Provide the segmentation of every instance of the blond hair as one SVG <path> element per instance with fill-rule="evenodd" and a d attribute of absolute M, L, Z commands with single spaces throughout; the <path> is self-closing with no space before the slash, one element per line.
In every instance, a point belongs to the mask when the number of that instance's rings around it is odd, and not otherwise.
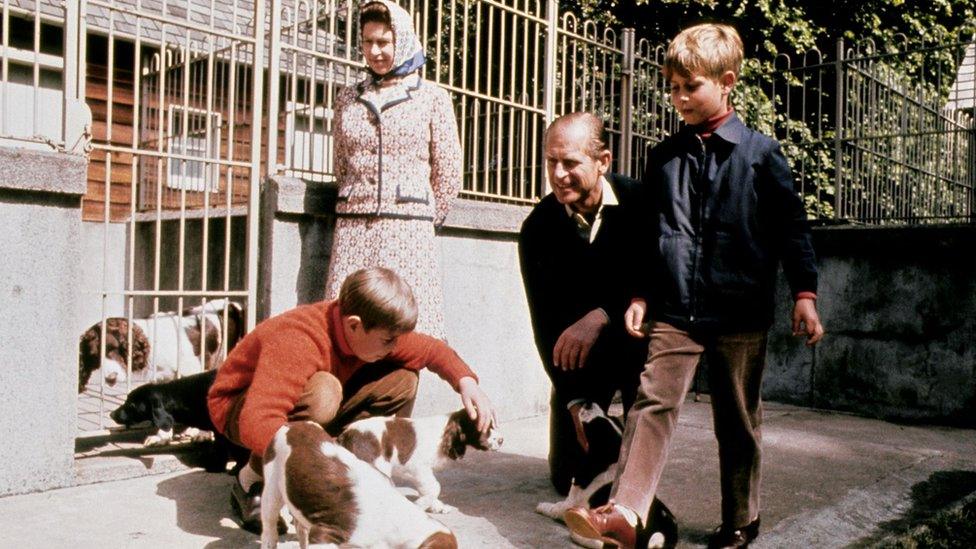
<path fill-rule="evenodd" d="M 413 293 L 409 285 L 390 269 L 379 267 L 374 267 L 358 270 L 347 277 L 342 284 L 338 298 L 340 314 L 344 316 L 359 316 L 366 331 L 379 327 L 399 333 L 412 331 L 416 326 L 418 311 Z"/>
<path fill-rule="evenodd" d="M 666 52 L 663 71 L 666 78 L 670 79 L 673 74 L 678 74 L 684 77 L 699 75 L 717 79 L 727 71 L 731 71 L 738 77 L 743 59 L 743 43 L 737 31 L 729 25 L 708 23 L 694 26 L 681 31 L 670 43 Z"/>

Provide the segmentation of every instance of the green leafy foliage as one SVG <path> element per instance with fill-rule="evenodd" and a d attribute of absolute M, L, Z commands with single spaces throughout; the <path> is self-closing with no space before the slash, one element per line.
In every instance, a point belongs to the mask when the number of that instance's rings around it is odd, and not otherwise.
<path fill-rule="evenodd" d="M 963 48 L 945 46 L 971 41 L 976 33 L 976 5 L 970 0 L 837 0 L 820 2 L 781 0 L 564 0 L 563 6 L 610 25 L 636 28 L 636 35 L 655 44 L 665 44 L 682 29 L 701 22 L 722 22 L 736 26 L 746 47 L 746 59 L 732 101 L 747 125 L 779 139 L 792 165 L 811 218 L 881 220 L 959 219 L 970 215 L 972 189 L 955 183 L 971 178 L 970 154 L 955 121 L 938 113 L 949 92 Z M 867 62 L 838 64 L 837 39 L 844 39 L 845 59 L 871 57 Z"/>

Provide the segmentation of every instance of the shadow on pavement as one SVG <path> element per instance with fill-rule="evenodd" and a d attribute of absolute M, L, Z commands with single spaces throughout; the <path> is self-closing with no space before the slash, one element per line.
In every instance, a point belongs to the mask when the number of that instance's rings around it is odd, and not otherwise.
<path fill-rule="evenodd" d="M 548 465 L 544 459 L 500 452 L 473 452 L 436 474 L 442 485 L 441 500 L 458 508 L 459 513 L 435 516 L 458 534 L 461 547 L 496 542 L 502 547 L 505 543 L 515 547 L 561 547 L 572 546 L 564 525 L 534 512 L 536 504 L 541 501 L 556 501 L 561 499 L 551 487 L 548 477 Z"/>
<path fill-rule="evenodd" d="M 164 480 L 157 485 L 157 495 L 173 500 L 177 510 L 177 527 L 185 532 L 197 535 L 218 538 L 204 546 L 210 549 L 237 548 L 258 545 L 260 540 L 257 536 L 241 529 L 234 520 L 229 498 L 233 477 L 228 474 L 207 473 L 202 471 L 194 471 L 186 474 Z"/>

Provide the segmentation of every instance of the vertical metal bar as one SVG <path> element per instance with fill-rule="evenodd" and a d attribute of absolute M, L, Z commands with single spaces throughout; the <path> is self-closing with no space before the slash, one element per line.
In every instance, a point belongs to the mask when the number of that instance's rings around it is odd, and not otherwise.
<path fill-rule="evenodd" d="M 85 19 L 87 4 L 87 0 L 81 0 L 77 2 L 64 2 L 66 19 L 64 31 L 64 69 L 63 78 L 64 94 L 62 102 L 62 140 L 69 148 L 74 146 L 76 137 L 80 137 L 82 132 L 78 128 L 79 121 L 71 114 L 75 105 L 85 97 L 86 45 L 86 23 Z M 4 47 L 8 45 L 6 41 L 9 34 L 9 23 L 5 9 L 3 22 L 4 28 Z M 6 84 L 7 76 L 7 62 L 4 58 L 2 81 Z M 4 112 L 7 112 L 7 94 L 4 94 Z"/>
<path fill-rule="evenodd" d="M 539 159 L 541 148 L 540 144 L 542 135 L 539 129 L 539 116 L 534 113 L 531 117 L 532 130 L 530 138 L 532 143 L 530 157 L 530 164 L 532 168 L 530 175 L 530 186 L 533 192 L 533 197 L 543 194 L 540 188 L 542 184 L 539 177 L 541 170 L 537 168 L 541 163 Z M 532 74 L 534 82 L 538 82 L 541 71 L 543 85 L 541 89 L 544 109 L 547 101 L 551 102 L 551 98 L 547 99 L 548 89 L 550 85 L 548 80 L 549 62 L 549 57 L 545 57 L 542 63 L 539 63 L 540 55 L 539 49 L 542 23 L 533 23 L 536 29 L 533 40 L 532 51 Z M 534 108 L 539 106 L 539 90 L 534 88 L 532 96 L 531 104 Z M 542 5 L 542 0 L 535 0 L 537 15 L 541 15 Z M 548 43 L 544 55 L 548 55 Z M 548 41 L 548 31 L 546 35 Z"/>
<path fill-rule="evenodd" d="M 30 131 L 34 134 L 41 134 L 40 111 L 40 57 L 41 21 L 40 2 L 35 2 L 33 38 L 33 64 L 32 62 L 33 92 L 34 96 L 32 102 L 32 126 Z"/>
<path fill-rule="evenodd" d="M 251 166 L 247 220 L 248 224 L 247 233 L 248 237 L 247 250 L 247 292 L 248 296 L 247 319 L 248 332 L 256 326 L 257 281 L 259 221 L 258 217 L 259 207 L 259 191 L 262 178 L 261 169 L 261 127 L 263 112 L 263 62 L 265 50 L 263 38 L 266 6 L 264 0 L 254 0 L 254 37 L 252 65 L 252 95 Z"/>
<path fill-rule="evenodd" d="M 843 38 L 837 38 L 835 49 L 836 58 L 835 63 L 836 78 L 835 83 L 835 119 L 834 152 L 834 189 L 835 193 L 834 202 L 834 218 L 839 221 L 842 217 L 842 197 L 843 187 L 842 172 L 844 128 L 844 43 Z"/>
<path fill-rule="evenodd" d="M 477 55 L 477 46 L 473 52 L 469 51 L 468 34 L 468 23 L 471 6 L 470 0 L 464 0 L 462 15 L 463 20 L 462 27 L 461 45 L 462 49 L 459 87 L 468 89 L 468 57 Z M 462 148 L 462 165 L 468 165 L 467 159 L 473 157 L 473 144 L 468 139 L 468 94 L 462 94 L 460 106 L 461 120 L 459 129 Z M 476 187 L 476 177 L 472 168 L 464 187 L 474 191 Z M 452 54 L 452 63 L 454 57 Z"/>
<path fill-rule="evenodd" d="M 556 59 L 558 24 L 558 0 L 546 0 L 546 7 L 547 23 L 544 65 L 545 69 L 544 82 L 544 96 L 545 126 L 547 127 L 555 118 Z"/>
<path fill-rule="evenodd" d="M 620 173 L 629 174 L 633 173 L 631 167 L 633 156 L 633 105 L 634 83 L 635 49 L 635 30 L 631 28 L 625 28 L 622 35 L 623 54 L 621 78 L 620 122 L 621 126 L 618 160 L 618 169 Z"/>
<path fill-rule="evenodd" d="M 516 107 L 508 106 L 508 124 L 505 132 L 507 144 L 506 156 L 500 160 L 500 164 L 507 172 L 505 187 L 506 195 L 510 197 L 516 196 L 515 187 L 515 173 L 518 166 L 515 162 L 514 147 L 517 141 L 515 131 Z M 512 56 L 508 58 L 509 72 L 508 85 L 508 99 L 514 103 L 518 101 L 515 90 L 516 82 L 516 68 L 513 55 L 518 39 L 518 18 L 512 13 L 507 16 L 511 27 L 511 37 L 505 42 L 506 50 Z M 507 28 L 503 14 L 503 29 Z"/>
<path fill-rule="evenodd" d="M 268 92 L 267 119 L 268 123 L 267 136 L 267 153 L 266 164 L 268 175 L 274 175 L 279 171 L 277 151 L 279 104 L 279 85 L 281 38 L 281 0 L 272 0 L 270 17 L 271 17 L 268 78 Z M 256 61 L 256 67 L 261 67 L 261 60 Z M 313 29 L 318 21 L 312 19 Z M 314 41 L 312 47 L 316 47 Z"/>
<path fill-rule="evenodd" d="M 226 91 L 228 108 L 228 132 L 229 136 L 227 156 L 228 160 L 236 160 L 237 119 L 238 58 L 238 40 L 232 40 L 229 47 L 230 52 L 227 64 L 228 72 Z M 231 245 L 232 221 L 231 210 L 233 203 L 233 192 L 236 174 L 234 166 L 228 166 L 224 196 L 224 204 L 226 208 L 224 219 L 224 244 L 222 289 L 226 291 L 230 289 Z M 249 301 L 247 309 L 255 309 L 253 301 Z M 236 27 L 236 8 L 232 25 Z"/>
<path fill-rule="evenodd" d="M 136 28 L 133 61 L 134 65 L 133 74 L 133 125 L 131 146 L 133 150 L 131 161 L 131 170 L 129 215 L 127 221 L 127 229 L 129 246 L 126 251 L 127 271 L 125 289 L 130 290 L 135 288 L 135 253 L 136 231 L 136 215 L 138 204 L 137 189 L 140 183 L 138 166 L 140 155 L 138 151 L 141 146 L 140 141 L 140 127 L 142 123 L 141 111 L 142 107 L 142 38 L 141 34 L 142 24 L 142 18 L 136 18 L 135 24 Z M 130 294 L 125 303 L 125 310 L 132 312 L 134 305 L 134 299 Z M 141 2 L 137 2 L 136 10 L 141 8 Z M 102 318 L 106 316 L 103 309 Z M 105 253 L 107 258 L 107 249 Z"/>
<path fill-rule="evenodd" d="M 2 29 L 2 42 L 3 54 L 0 58 L 1 65 L 0 70 L 0 112 L 8 114 L 8 95 L 9 62 L 8 58 L 10 30 L 9 11 L 9 0 L 4 0 L 2 8 L 2 21 L 0 25 Z M 77 31 L 76 25 L 73 29 L 70 21 L 77 22 L 78 5 L 71 2 L 65 2 L 66 16 L 65 45 L 65 98 L 67 102 L 69 88 L 73 91 L 74 80 L 68 78 L 68 45 L 71 39 Z M 0 116 L 0 134 L 7 134 L 6 116 Z"/>

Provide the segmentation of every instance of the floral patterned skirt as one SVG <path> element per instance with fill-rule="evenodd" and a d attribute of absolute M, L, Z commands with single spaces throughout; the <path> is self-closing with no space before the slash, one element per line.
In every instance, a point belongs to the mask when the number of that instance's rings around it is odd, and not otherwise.
<path fill-rule="evenodd" d="M 432 221 L 426 220 L 410 220 L 368 217 L 343 217 L 339 216 L 336 223 L 326 286 L 326 299 L 337 299 L 342 283 L 346 277 L 359 269 L 376 266 L 386 267 L 397 273 L 412 289 L 419 309 L 416 331 L 445 340 L 441 275 Z"/>

